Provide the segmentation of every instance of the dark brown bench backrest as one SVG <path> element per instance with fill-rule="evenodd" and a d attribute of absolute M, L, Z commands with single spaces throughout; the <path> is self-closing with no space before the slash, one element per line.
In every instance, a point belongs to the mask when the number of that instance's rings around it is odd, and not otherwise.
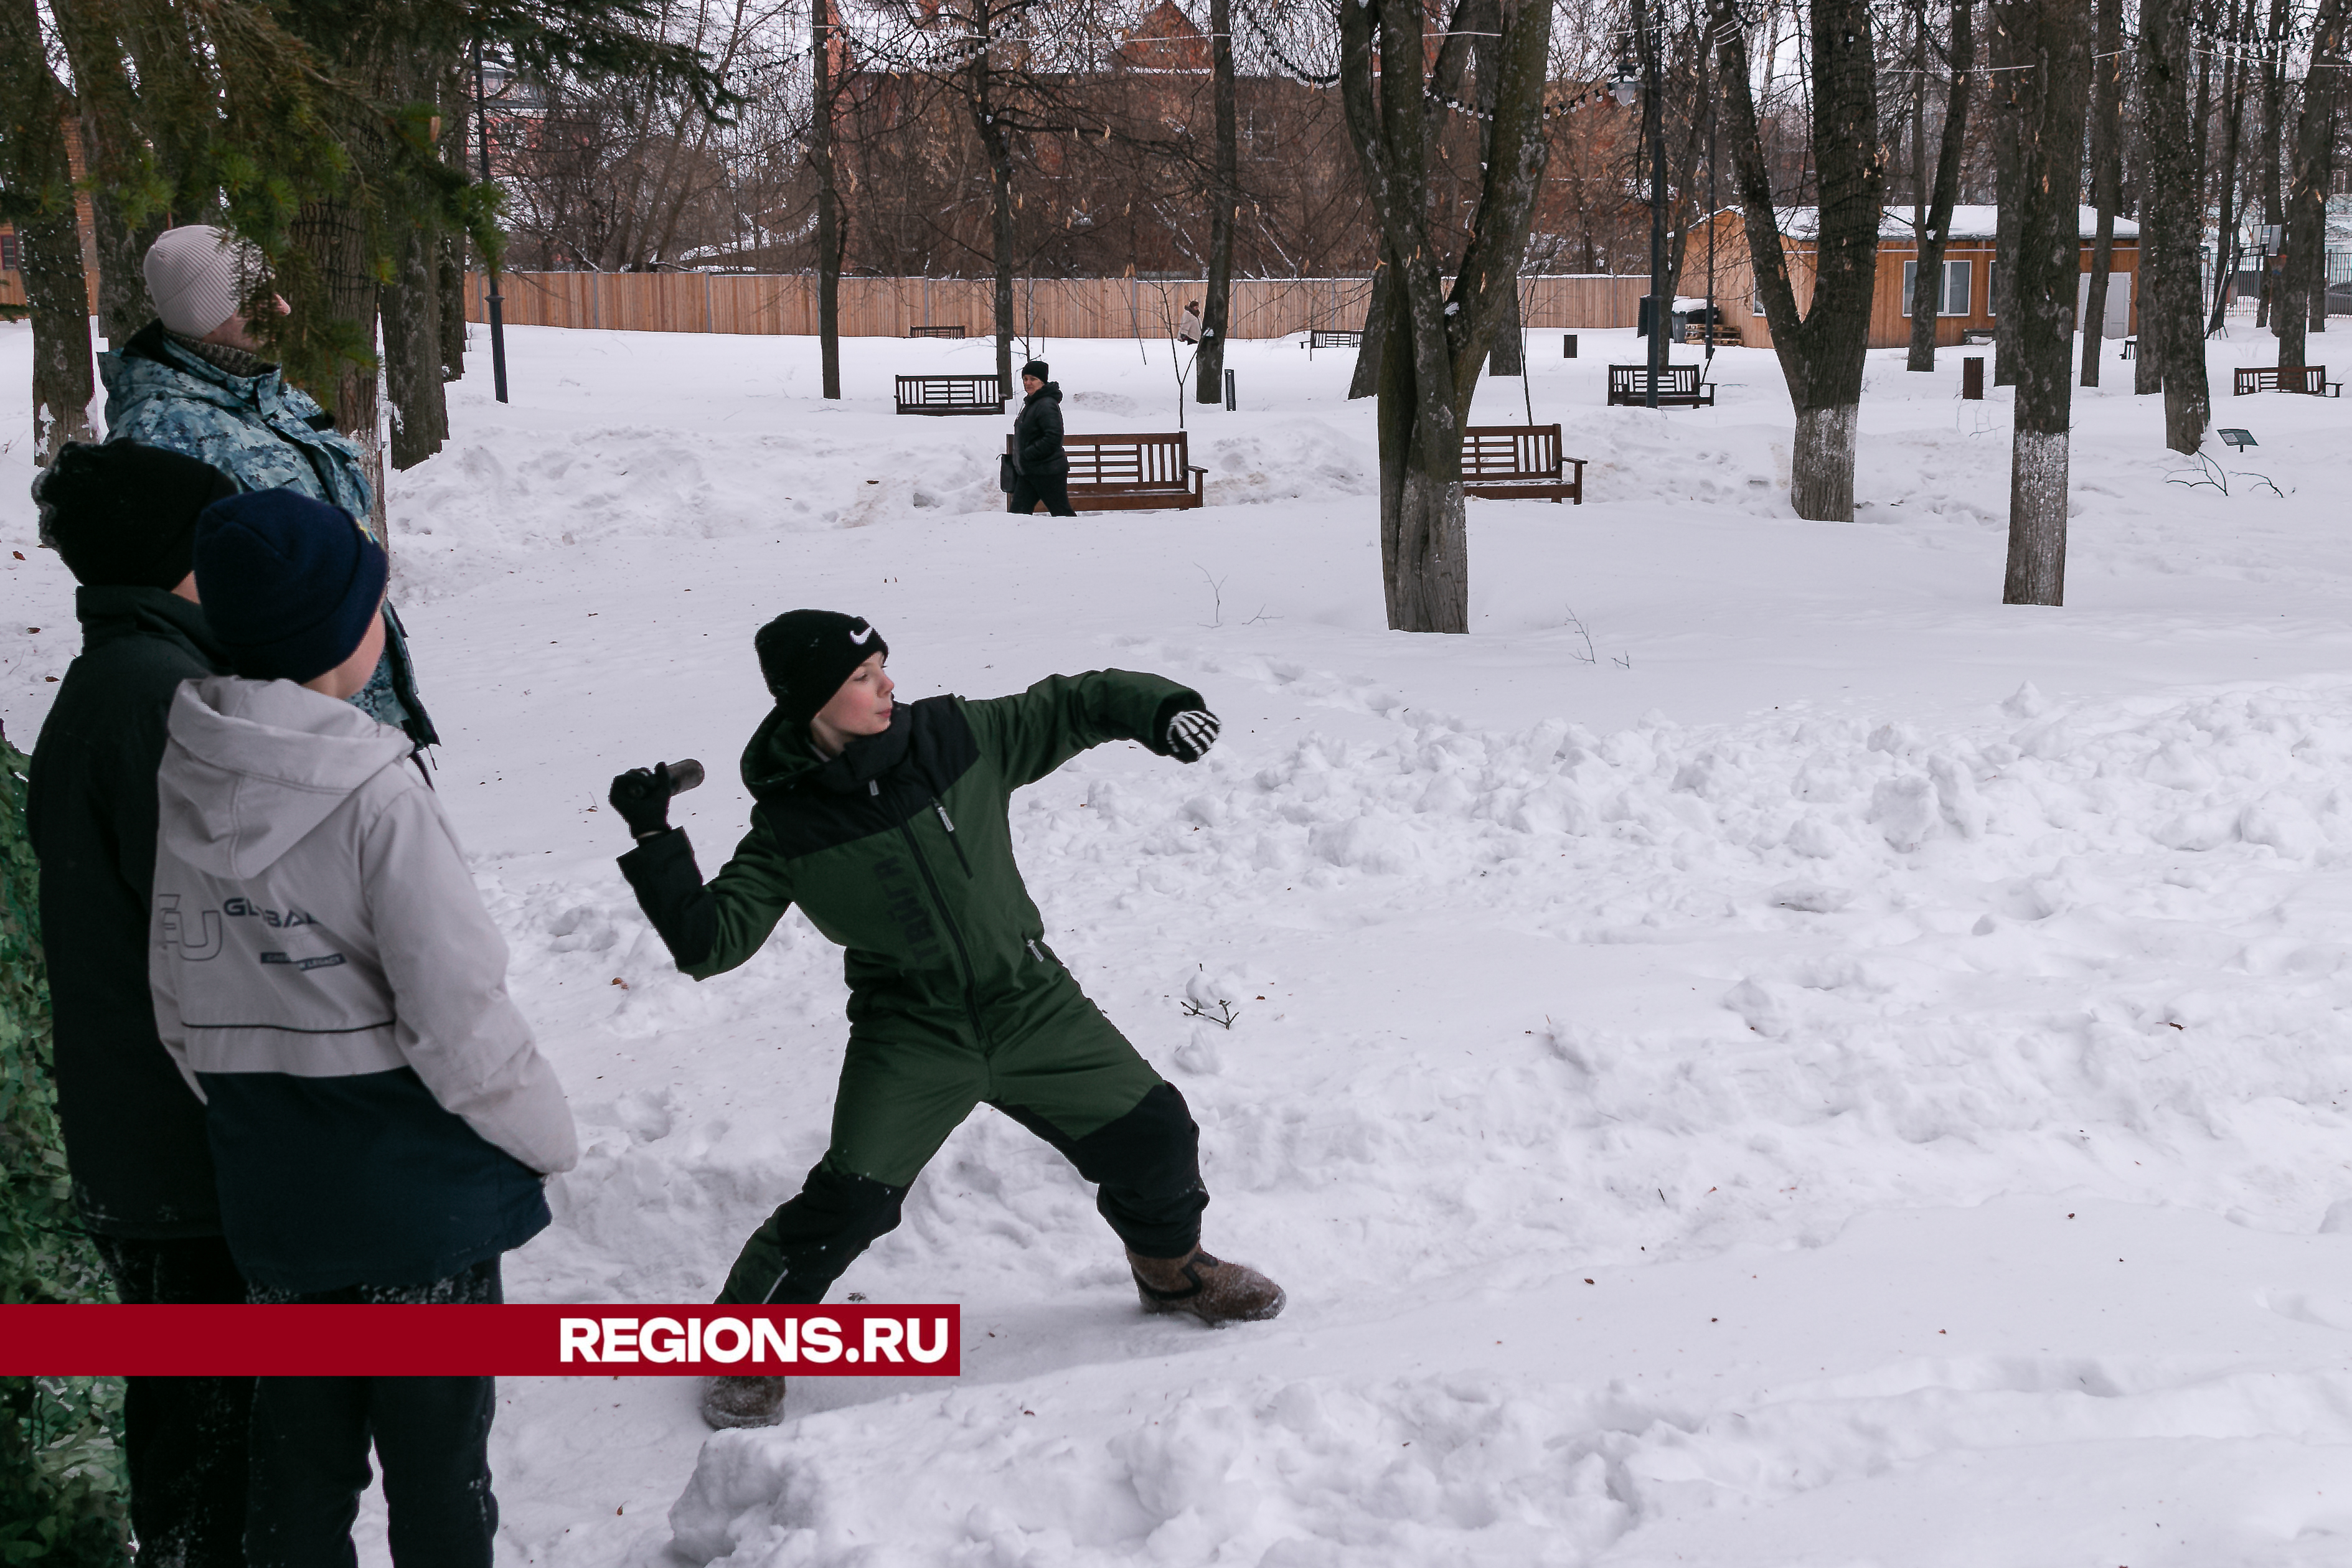
<path fill-rule="evenodd" d="M 1065 434 L 1064 450 L 1071 466 L 1066 482 L 1072 487 L 1184 488 L 1188 485 L 1189 435 L 1186 432 L 1105 434 Z M 1012 451 L 1012 438 L 1008 437 L 1007 449 Z"/>
<path fill-rule="evenodd" d="M 1462 469 L 1465 480 L 1557 476 L 1561 470 L 1559 424 L 1536 426 L 1465 427 L 1463 434 Z"/>

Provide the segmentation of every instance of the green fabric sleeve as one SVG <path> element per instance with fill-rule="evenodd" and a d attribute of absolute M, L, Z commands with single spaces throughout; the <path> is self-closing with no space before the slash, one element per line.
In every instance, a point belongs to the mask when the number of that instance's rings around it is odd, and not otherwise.
<path fill-rule="evenodd" d="M 679 967 L 693 978 L 701 980 L 740 966 L 760 949 L 793 901 L 794 892 L 789 861 L 778 848 L 761 813 L 755 809 L 751 829 L 738 844 L 735 852 L 708 885 L 714 917 L 713 942 L 707 955 L 695 963 Z"/>
<path fill-rule="evenodd" d="M 1136 740 L 1164 756 L 1160 715 L 1205 706 L 1199 693 L 1159 675 L 1108 669 L 1071 676 L 1054 675 L 1013 696 L 964 702 L 964 709 L 982 751 L 995 759 L 1010 789 L 1044 778 L 1082 750 L 1117 740 Z"/>

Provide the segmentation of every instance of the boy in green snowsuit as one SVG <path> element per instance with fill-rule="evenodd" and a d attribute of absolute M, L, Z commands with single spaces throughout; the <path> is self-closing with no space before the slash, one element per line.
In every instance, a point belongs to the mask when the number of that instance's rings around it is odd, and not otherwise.
<path fill-rule="evenodd" d="M 609 798 L 640 841 L 619 863 L 681 970 L 699 981 L 745 963 L 794 903 L 825 936 L 845 947 L 850 1030 L 827 1152 L 805 1185 L 748 1240 L 718 1299 L 727 1302 L 814 1302 L 866 1246 L 898 1225 L 906 1191 L 933 1154 L 978 1103 L 991 1103 L 1055 1145 L 1099 1189 L 1097 1207 L 1124 1242 L 1146 1310 L 1187 1312 L 1211 1323 L 1274 1317 L 1285 1294 L 1262 1274 L 1201 1251 L 1198 1131 L 1177 1088 L 1160 1079 L 1092 1002 L 1051 950 L 1012 854 L 1009 797 L 1089 747 L 1128 739 L 1188 764 L 1204 755 L 1219 727 L 1197 693 L 1154 675 L 1112 671 L 1048 678 L 1017 695 L 979 702 L 950 695 L 896 705 L 881 635 L 860 618 L 803 609 L 772 621 L 754 641 L 775 706 L 745 749 L 741 775 L 755 801 L 751 830 L 719 875 L 705 884 L 685 834 L 665 821 L 673 783 L 664 767 L 618 776 Z M 719 1378 L 705 1399 L 712 1425 L 765 1425 L 782 1417 L 782 1378 Z"/>

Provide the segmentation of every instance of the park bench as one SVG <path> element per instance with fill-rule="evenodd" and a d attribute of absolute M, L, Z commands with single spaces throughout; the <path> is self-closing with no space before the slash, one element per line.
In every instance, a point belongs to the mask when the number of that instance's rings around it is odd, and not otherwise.
<path fill-rule="evenodd" d="M 1562 459 L 1560 424 L 1465 427 L 1462 443 L 1462 470 L 1465 495 L 1497 499 L 1549 499 L 1556 504 L 1564 499 L 1581 505 L 1582 459 Z"/>
<path fill-rule="evenodd" d="M 1311 359 L 1315 350 L 1326 348 L 1360 348 L 1363 335 L 1361 329 L 1310 329 L 1307 346 Z"/>
<path fill-rule="evenodd" d="M 910 327 L 908 336 L 911 339 L 964 339 L 967 335 L 967 329 L 962 323 L 955 324 L 920 325 Z"/>
<path fill-rule="evenodd" d="M 1715 402 L 1715 383 L 1700 382 L 1700 366 L 1688 364 L 1664 366 L 1657 385 L 1658 406 L 1712 406 Z M 1646 406 L 1649 371 L 1647 365 L 1609 365 L 1606 403 L 1612 406 Z"/>
<path fill-rule="evenodd" d="M 896 413 L 902 414 L 1002 414 L 1007 396 L 1002 382 L 992 374 L 901 375 L 896 377 Z"/>
<path fill-rule="evenodd" d="M 2314 395 L 2340 396 L 2341 382 L 2327 382 L 2325 366 L 2252 366 L 2235 368 L 2233 374 L 2233 395 L 2244 395 L 2263 391 L 2275 391 Z"/>
<path fill-rule="evenodd" d="M 1066 484 L 1072 508 L 1079 511 L 1162 508 L 1192 508 L 1203 506 L 1202 479 L 1205 468 L 1190 464 L 1187 432 L 1108 434 L 1064 434 L 1063 446 L 1070 465 Z M 1014 438 L 1007 435 L 1006 454 L 1014 451 Z"/>

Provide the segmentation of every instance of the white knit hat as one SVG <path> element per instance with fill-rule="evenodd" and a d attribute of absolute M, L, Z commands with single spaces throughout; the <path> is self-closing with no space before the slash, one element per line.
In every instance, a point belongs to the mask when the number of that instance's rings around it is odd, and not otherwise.
<path fill-rule="evenodd" d="M 158 237 L 146 254 L 143 270 L 149 291 L 166 329 L 194 338 L 205 338 L 239 312 L 244 288 L 257 270 L 259 256 L 252 246 L 211 225 L 187 225 L 170 229 Z"/>

